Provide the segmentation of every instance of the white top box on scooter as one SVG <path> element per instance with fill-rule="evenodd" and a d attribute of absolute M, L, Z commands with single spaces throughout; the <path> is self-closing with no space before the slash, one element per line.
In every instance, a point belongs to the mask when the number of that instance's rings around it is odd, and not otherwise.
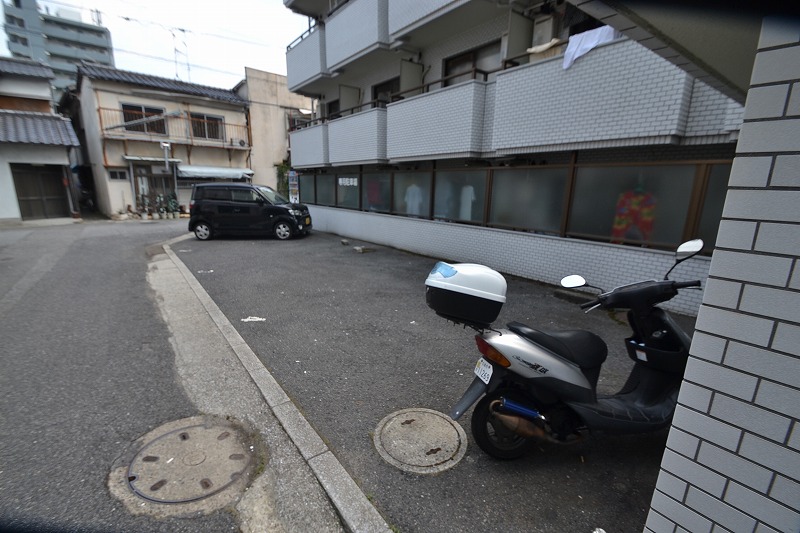
<path fill-rule="evenodd" d="M 477 264 L 450 264 L 438 261 L 426 279 L 426 302 L 438 315 L 458 323 L 482 329 L 488 327 L 497 317 L 506 299 L 507 282 L 500 273 L 488 267 Z"/>

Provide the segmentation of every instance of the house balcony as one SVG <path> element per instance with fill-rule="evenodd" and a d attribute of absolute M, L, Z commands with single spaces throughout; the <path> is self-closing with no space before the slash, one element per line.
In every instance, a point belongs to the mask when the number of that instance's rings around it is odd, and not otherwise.
<path fill-rule="evenodd" d="M 388 105 L 363 111 L 356 109 L 342 112 L 343 117 L 291 133 L 293 164 L 301 168 L 441 159 L 510 157 L 522 154 L 635 146 L 693 144 L 732 142 L 741 120 L 741 107 L 634 41 L 621 39 L 600 46 L 578 59 L 567 69 L 563 68 L 564 56 L 531 55 L 506 64 L 509 68 L 490 73 L 477 70 L 428 83 L 394 95 Z M 384 127 L 386 138 L 384 157 L 382 134 Z"/>
<path fill-rule="evenodd" d="M 332 2 L 329 0 L 282 0 L 285 7 L 297 13 L 311 17 L 318 18 L 328 13 L 331 9 Z"/>
<path fill-rule="evenodd" d="M 316 122 L 304 128 L 295 130 L 290 133 L 290 141 L 292 165 L 295 168 L 311 168 L 329 166 L 328 123 L 324 122 Z"/>
<path fill-rule="evenodd" d="M 110 49 L 80 49 L 59 44 L 55 44 L 50 40 L 46 45 L 46 51 L 51 57 L 70 58 L 77 58 L 89 60 L 105 64 L 112 64 L 112 59 Z"/>
<path fill-rule="evenodd" d="M 377 49 L 387 49 L 389 45 L 388 22 L 388 0 L 354 0 L 346 4 L 330 16 L 326 21 L 326 56 L 327 64 L 333 72 L 344 67 L 349 63 Z"/>
<path fill-rule="evenodd" d="M 341 117 L 328 123 L 328 134 L 329 162 L 333 165 L 360 164 L 382 164 L 387 162 L 387 110 L 383 108 L 375 108 Z"/>
<path fill-rule="evenodd" d="M 111 45 L 109 39 L 101 31 L 93 32 L 79 32 L 74 29 L 64 29 L 57 25 L 52 23 L 48 23 L 50 19 L 44 18 L 45 22 L 43 30 L 49 37 L 69 42 L 89 45 L 101 48 L 110 48 Z M 84 26 L 91 28 L 91 26 L 85 25 Z"/>
<path fill-rule="evenodd" d="M 288 46 L 287 53 L 287 83 L 290 91 L 311 95 L 323 94 L 330 87 L 325 82 L 334 77 L 340 76 L 354 64 L 363 71 L 369 71 L 370 66 L 361 59 L 378 51 L 389 53 L 390 43 L 388 32 L 388 0 L 351 0 L 340 7 L 329 16 L 324 23 L 310 29 Z"/>
<path fill-rule="evenodd" d="M 387 106 L 387 156 L 392 161 L 403 161 L 419 159 L 473 157 L 480 157 L 486 152 L 491 135 L 486 128 L 493 106 L 494 83 L 474 79 L 455 85 L 395 102 Z"/>
<path fill-rule="evenodd" d="M 313 83 L 321 79 L 331 77 L 327 65 L 325 50 L 326 41 L 325 37 L 326 31 L 325 27 L 319 25 L 311 28 L 289 45 L 286 56 L 287 66 L 287 84 L 289 91 L 298 92 Z"/>
<path fill-rule="evenodd" d="M 679 143 L 685 134 L 692 101 L 693 78 L 682 70 L 633 41 L 625 39 L 601 45 L 578 59 L 567 69 L 563 69 L 563 55 L 497 73 L 492 148 L 498 156 L 529 152 Z"/>
<path fill-rule="evenodd" d="M 227 123 L 214 120 L 202 120 L 186 116 L 181 112 L 173 112 L 160 115 L 152 115 L 128 110 L 100 108 L 99 113 L 101 134 L 104 139 L 114 139 L 126 141 L 141 141 L 157 143 L 166 142 L 195 146 L 214 147 L 238 150 L 246 150 L 250 148 L 250 139 L 247 125 Z"/>

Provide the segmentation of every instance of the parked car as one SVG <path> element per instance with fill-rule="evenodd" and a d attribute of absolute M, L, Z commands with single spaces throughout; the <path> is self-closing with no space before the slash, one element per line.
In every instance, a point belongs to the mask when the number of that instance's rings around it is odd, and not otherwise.
<path fill-rule="evenodd" d="M 294 204 L 268 186 L 240 183 L 222 183 L 196 184 L 193 189 L 190 210 L 189 230 L 200 240 L 207 240 L 218 234 L 272 234 L 281 241 L 296 235 L 307 235 L 312 227 L 311 218 L 307 206 L 300 204 Z"/>

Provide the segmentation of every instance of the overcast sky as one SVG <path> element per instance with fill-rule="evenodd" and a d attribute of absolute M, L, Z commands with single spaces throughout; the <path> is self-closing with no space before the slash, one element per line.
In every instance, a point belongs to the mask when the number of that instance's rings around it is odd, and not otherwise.
<path fill-rule="evenodd" d="M 102 24 L 111 31 L 116 68 L 156 75 L 216 87 L 231 88 L 244 78 L 245 66 L 279 74 L 286 75 L 285 48 L 308 28 L 308 18 L 293 13 L 283 5 L 283 0 L 39 0 L 40 7 L 55 15 L 57 11 L 79 13 L 83 22 L 92 23 L 97 19 L 94 11 L 98 9 Z M 4 50 L 6 38 L 3 33 L 2 46 Z"/>

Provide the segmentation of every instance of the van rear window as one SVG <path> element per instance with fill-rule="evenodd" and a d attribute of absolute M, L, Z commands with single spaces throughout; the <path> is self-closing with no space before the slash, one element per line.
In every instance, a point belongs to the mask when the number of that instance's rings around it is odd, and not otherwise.
<path fill-rule="evenodd" d="M 206 187 L 208 188 L 203 188 L 204 194 L 202 198 L 209 200 L 223 200 L 227 201 L 231 200 L 231 195 L 229 189 L 225 188 L 211 187 Z"/>

